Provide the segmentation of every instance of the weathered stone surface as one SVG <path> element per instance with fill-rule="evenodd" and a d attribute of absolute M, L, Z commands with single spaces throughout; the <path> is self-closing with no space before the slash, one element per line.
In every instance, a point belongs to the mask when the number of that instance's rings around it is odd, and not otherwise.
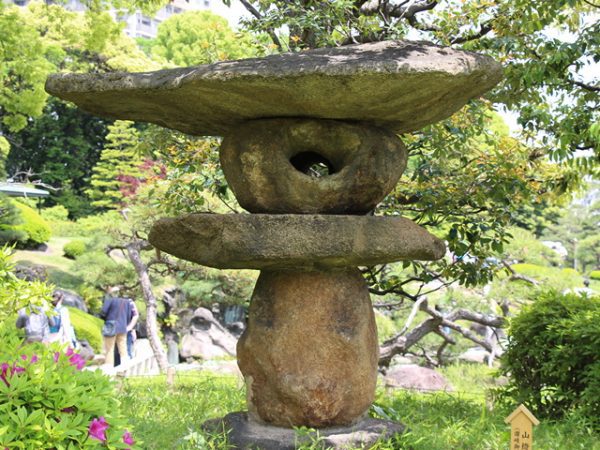
<path fill-rule="evenodd" d="M 434 370 L 414 364 L 394 366 L 386 373 L 385 380 L 386 387 L 409 389 L 423 391 L 453 391 L 452 386 L 444 376 Z"/>
<path fill-rule="evenodd" d="M 334 427 L 320 429 L 316 432 L 300 435 L 293 429 L 277 427 L 259 423 L 249 419 L 247 414 L 243 412 L 237 412 L 226 415 L 223 419 L 213 419 L 206 422 L 201 427 L 209 432 L 220 434 L 225 432 L 228 436 L 228 443 L 231 448 L 242 450 L 294 450 L 303 444 L 310 445 L 319 440 L 320 448 L 336 450 L 340 449 L 371 448 L 377 441 L 391 438 L 395 435 L 403 433 L 405 428 L 402 424 L 380 419 L 366 418 L 349 427 Z"/>
<path fill-rule="evenodd" d="M 273 425 L 288 427 L 297 426 L 322 427 L 353 424 L 366 412 L 373 400 L 377 377 L 378 348 L 376 327 L 368 289 L 358 269 L 334 272 L 261 272 L 250 303 L 248 326 L 238 343 L 237 349 L 238 363 L 246 381 L 249 413 L 253 419 L 262 420 Z"/>
<path fill-rule="evenodd" d="M 308 117 L 370 122 L 399 133 L 415 130 L 448 117 L 471 99 L 489 90 L 501 79 L 501 66 L 489 57 L 422 42 L 389 41 L 269 56 L 264 58 L 215 63 L 210 65 L 145 73 L 63 74 L 50 76 L 45 89 L 51 94 L 73 102 L 88 112 L 105 117 L 149 122 L 195 135 L 230 135 L 244 121 L 259 118 L 286 117 Z"/>
<path fill-rule="evenodd" d="M 441 258 L 445 252 L 445 244 L 412 221 L 399 217 L 319 215 L 216 214 L 192 214 L 176 218 L 161 219 L 154 224 L 149 235 L 149 241 L 157 248 L 180 258 L 216 268 L 285 269 L 326 269 L 330 268 L 381 264 L 399 260 L 433 260 Z"/>
<path fill-rule="evenodd" d="M 235 355 L 236 340 L 214 317 L 210 310 L 201 307 L 196 309 L 189 322 L 189 331 L 182 338 L 180 355 L 184 358 L 194 357 L 197 358 L 208 359 Z"/>
<path fill-rule="evenodd" d="M 221 165 L 227 180 L 241 206 L 252 213 L 296 213 L 363 214 L 369 212 L 393 189 L 406 166 L 407 152 L 399 138 L 392 132 L 366 124 L 354 124 L 330 120 L 300 119 L 270 119 L 246 122 L 223 141 L 220 151 Z M 318 177 L 309 168 L 316 163 L 320 163 L 327 167 L 328 174 Z"/>

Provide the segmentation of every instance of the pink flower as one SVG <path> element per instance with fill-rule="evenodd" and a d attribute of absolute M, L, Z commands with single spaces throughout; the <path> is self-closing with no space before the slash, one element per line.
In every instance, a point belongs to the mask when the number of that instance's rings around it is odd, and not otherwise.
<path fill-rule="evenodd" d="M 55 352 L 53 358 L 55 363 L 57 363 L 59 359 L 60 355 L 60 353 L 59 352 Z"/>
<path fill-rule="evenodd" d="M 86 363 L 85 359 L 80 355 L 73 352 L 72 356 L 70 356 L 69 360 L 71 365 L 77 367 L 78 370 L 82 370 Z"/>
<path fill-rule="evenodd" d="M 135 444 L 135 440 L 133 438 L 131 434 L 128 430 L 125 430 L 124 434 L 123 435 L 123 442 L 128 445 L 133 445 Z"/>
<path fill-rule="evenodd" d="M 34 353 L 31 357 L 30 362 L 33 363 L 37 362 L 39 359 L 37 355 L 35 354 Z"/>
<path fill-rule="evenodd" d="M 7 387 L 10 386 L 9 381 L 8 383 L 7 377 L 8 371 L 10 367 L 8 363 L 2 363 L 1 367 L 1 371 L 0 378 L 5 383 Z"/>
<path fill-rule="evenodd" d="M 25 361 L 27 361 L 28 358 L 27 355 L 21 355 L 21 359 Z"/>
<path fill-rule="evenodd" d="M 106 430 L 108 429 L 109 425 L 102 416 L 92 420 L 89 426 L 88 433 L 89 431 L 89 436 L 102 442 L 106 442 Z"/>
<path fill-rule="evenodd" d="M 71 356 L 75 353 L 73 349 L 74 348 L 69 347 L 66 352 L 66 356 Z"/>

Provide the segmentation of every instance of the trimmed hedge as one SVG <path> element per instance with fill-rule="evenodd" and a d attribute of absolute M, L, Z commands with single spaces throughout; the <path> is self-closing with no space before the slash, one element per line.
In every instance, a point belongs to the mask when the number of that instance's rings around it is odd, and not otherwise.
<path fill-rule="evenodd" d="M 595 280 L 599 280 L 600 282 L 600 270 L 594 270 L 590 272 L 590 278 Z"/>
<path fill-rule="evenodd" d="M 559 418 L 575 410 L 600 426 L 600 330 L 600 296 L 589 298 L 576 295 L 562 295 L 553 290 L 542 294 L 532 303 L 523 308 L 519 314 L 511 320 L 508 336 L 508 347 L 502 358 L 502 373 L 510 377 L 510 382 L 501 392 L 516 403 L 525 403 L 540 417 Z"/>
<path fill-rule="evenodd" d="M 96 353 L 101 353 L 103 349 L 102 336 L 101 332 L 103 321 L 100 319 L 84 312 L 76 308 L 68 307 L 72 324 L 75 330 L 76 336 L 79 340 L 87 340 Z"/>
<path fill-rule="evenodd" d="M 75 259 L 79 256 L 83 255 L 86 250 L 86 243 L 81 240 L 72 240 L 67 243 L 63 246 L 63 250 L 64 256 L 71 259 Z"/>
<path fill-rule="evenodd" d="M 14 204 L 19 211 L 23 223 L 10 227 L 17 231 L 21 231 L 25 233 L 25 237 L 18 242 L 21 244 L 27 246 L 36 246 L 48 242 L 51 236 L 51 230 L 47 222 L 32 208 L 20 202 L 14 202 Z"/>

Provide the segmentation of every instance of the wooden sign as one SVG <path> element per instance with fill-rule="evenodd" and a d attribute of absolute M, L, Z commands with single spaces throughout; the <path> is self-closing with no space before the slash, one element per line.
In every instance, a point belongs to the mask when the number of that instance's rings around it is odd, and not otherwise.
<path fill-rule="evenodd" d="M 533 450 L 533 426 L 539 424 L 539 422 L 535 417 L 525 406 L 521 404 L 505 419 L 505 423 L 510 424 L 511 426 L 511 443 L 510 450 Z"/>

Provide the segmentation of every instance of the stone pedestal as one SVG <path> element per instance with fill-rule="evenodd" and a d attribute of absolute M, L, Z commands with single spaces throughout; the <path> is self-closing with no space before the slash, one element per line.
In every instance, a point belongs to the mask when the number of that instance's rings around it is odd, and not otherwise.
<path fill-rule="evenodd" d="M 405 427 L 398 423 L 387 420 L 366 418 L 360 420 L 352 426 L 322 428 L 317 431 L 298 432 L 294 429 L 278 427 L 253 421 L 245 412 L 228 413 L 224 418 L 209 420 L 201 427 L 212 434 L 226 434 L 229 448 L 240 450 L 294 450 L 303 445 L 314 445 L 317 441 L 316 448 L 342 450 L 361 448 L 366 449 L 371 448 L 376 442 L 388 439 L 403 432 Z"/>
<path fill-rule="evenodd" d="M 373 311 L 367 287 L 358 269 L 348 269 L 343 271 L 317 272 L 285 272 L 263 271 L 258 279 L 250 305 L 248 326 L 237 345 L 238 364 L 246 380 L 249 412 L 253 419 L 284 427 L 305 426 L 317 428 L 352 424 L 366 412 L 373 400 L 377 377 L 378 349 L 377 334 Z"/>

